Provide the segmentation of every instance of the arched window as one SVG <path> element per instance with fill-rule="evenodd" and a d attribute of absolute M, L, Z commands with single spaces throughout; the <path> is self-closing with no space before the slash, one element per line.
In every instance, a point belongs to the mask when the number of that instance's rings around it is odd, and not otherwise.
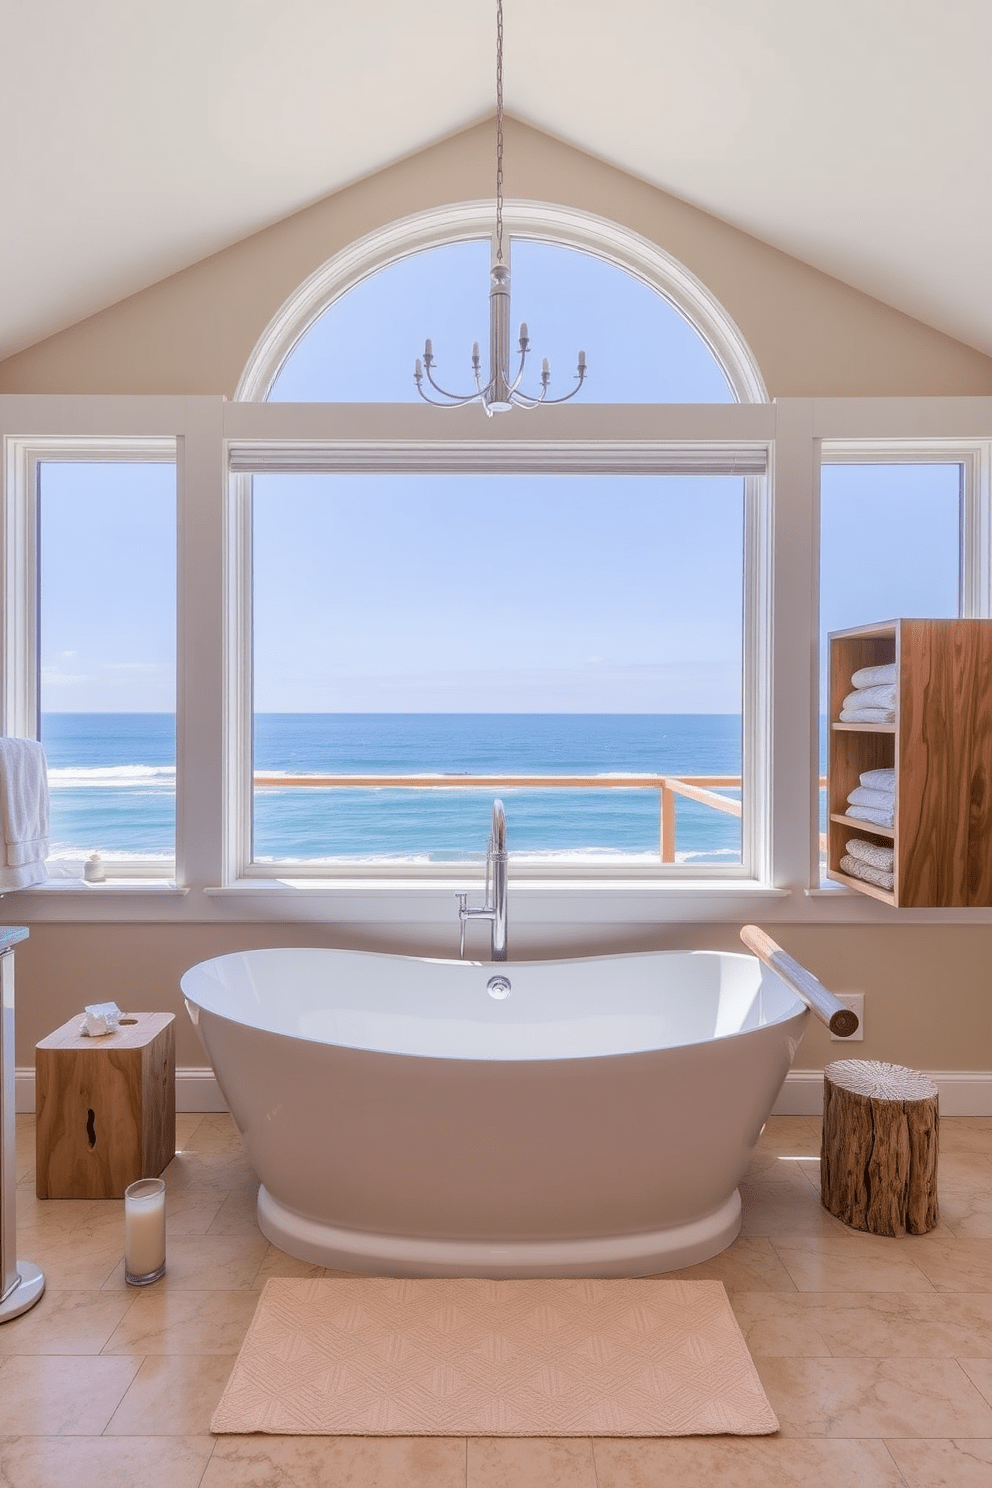
<path fill-rule="evenodd" d="M 590 370 L 581 395 L 586 401 L 604 403 L 698 403 L 735 401 L 731 383 L 709 345 L 678 309 L 641 279 L 592 253 L 551 243 L 511 237 L 508 258 L 511 269 L 514 346 L 519 322 L 527 322 L 532 345 L 522 387 L 538 392 L 541 359 L 547 356 L 552 372 L 551 397 L 567 393 L 573 388 L 578 348 L 585 350 Z M 489 241 L 479 239 L 422 250 L 382 268 L 333 301 L 301 336 L 282 365 L 269 392 L 268 401 L 417 402 L 412 365 L 430 334 L 443 386 L 468 393 L 472 388 L 471 347 L 478 341 L 486 367 L 488 332 Z"/>
<path fill-rule="evenodd" d="M 508 202 L 505 212 L 514 327 L 526 320 L 533 343 L 527 385 L 536 386 L 542 357 L 551 361 L 555 395 L 572 388 L 577 350 L 585 349 L 590 369 L 585 401 L 607 404 L 762 402 L 768 400 L 755 358 L 728 313 L 685 267 L 653 243 L 603 219 L 548 206 Z M 285 302 L 255 347 L 235 395 L 240 400 L 378 402 L 416 401 L 412 365 L 430 336 L 442 375 L 453 389 L 469 391 L 471 345 L 477 340 L 487 361 L 491 214 L 489 204 L 470 204 L 405 219 L 357 242 L 325 263 Z"/>

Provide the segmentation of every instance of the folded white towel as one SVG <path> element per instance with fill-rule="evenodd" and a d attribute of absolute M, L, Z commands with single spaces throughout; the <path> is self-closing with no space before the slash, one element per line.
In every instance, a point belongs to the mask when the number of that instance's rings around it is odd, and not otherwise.
<path fill-rule="evenodd" d="M 875 686 L 861 689 L 855 689 L 844 698 L 842 708 L 853 708 L 876 707 L 888 709 L 894 709 L 896 705 L 896 688 L 892 686 Z"/>
<path fill-rule="evenodd" d="M 859 821 L 863 821 L 890 828 L 894 826 L 894 809 L 882 810 L 868 806 L 856 805 L 848 805 L 845 815 Z"/>
<path fill-rule="evenodd" d="M 871 666 L 860 669 L 851 676 L 851 684 L 853 688 L 866 688 L 878 685 L 897 684 L 897 673 L 895 663 L 885 665 Z"/>
<path fill-rule="evenodd" d="M 877 809 L 891 812 L 894 808 L 894 791 L 879 790 L 864 786 L 858 786 L 847 796 L 848 803 L 852 805 L 871 807 Z"/>
<path fill-rule="evenodd" d="M 860 785 L 875 789 L 885 790 L 894 794 L 896 782 L 896 776 L 894 767 L 869 770 L 861 773 L 860 778 Z"/>
<path fill-rule="evenodd" d="M 851 838 L 845 844 L 847 854 L 868 864 L 873 867 L 888 872 L 893 871 L 894 857 L 894 849 L 859 838 Z"/>
<path fill-rule="evenodd" d="M 861 723 L 890 724 L 895 722 L 895 710 L 875 707 L 844 708 L 840 713 L 840 722 Z"/>
<path fill-rule="evenodd" d="M 0 738 L 0 814 L 3 836 L 3 860 L 0 866 L 0 892 L 23 888 L 45 880 L 47 873 L 44 862 L 48 855 L 49 803 L 46 762 L 42 747 L 37 741 L 17 738 Z"/>
<path fill-rule="evenodd" d="M 848 854 L 841 858 L 839 866 L 841 871 L 851 876 L 872 884 L 883 889 L 891 891 L 894 886 L 894 874 L 874 867 L 865 862 Z"/>

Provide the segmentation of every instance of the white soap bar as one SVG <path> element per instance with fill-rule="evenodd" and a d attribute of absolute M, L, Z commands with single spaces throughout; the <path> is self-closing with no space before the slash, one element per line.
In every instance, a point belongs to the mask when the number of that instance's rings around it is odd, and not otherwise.
<path fill-rule="evenodd" d="M 123 1012 L 113 1001 L 101 1004 L 89 1005 L 85 1007 L 80 1033 L 87 1036 L 102 1036 L 116 1032 Z"/>

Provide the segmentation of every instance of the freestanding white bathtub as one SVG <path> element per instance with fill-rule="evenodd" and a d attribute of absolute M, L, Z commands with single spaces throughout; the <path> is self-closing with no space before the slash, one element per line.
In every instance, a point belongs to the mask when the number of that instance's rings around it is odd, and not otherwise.
<path fill-rule="evenodd" d="M 181 980 L 186 1002 L 260 1182 L 257 1218 L 268 1239 L 295 1256 L 334 1268 L 398 1275 L 631 1275 L 655 1273 L 704 1260 L 727 1246 L 740 1230 L 740 1180 L 802 1036 L 808 1008 L 755 957 L 711 952 L 646 953 L 546 962 L 476 963 L 319 949 L 277 949 L 230 954 L 195 966 Z"/>

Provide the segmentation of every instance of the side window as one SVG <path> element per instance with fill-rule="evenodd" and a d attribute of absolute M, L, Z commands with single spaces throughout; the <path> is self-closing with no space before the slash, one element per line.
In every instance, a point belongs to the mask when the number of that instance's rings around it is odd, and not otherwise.
<path fill-rule="evenodd" d="M 827 634 L 836 630 L 898 618 L 955 618 L 960 612 L 962 466 L 957 463 L 824 464 L 821 471 L 820 592 L 820 778 L 826 771 L 827 683 Z M 825 792 L 821 789 L 820 832 L 825 832 Z"/>
<path fill-rule="evenodd" d="M 176 470 L 173 462 L 41 460 L 37 468 L 39 571 L 39 733 L 48 758 L 51 798 L 51 870 L 78 873 L 81 861 L 94 852 L 115 861 L 120 871 L 163 868 L 175 858 L 176 658 Z"/>

